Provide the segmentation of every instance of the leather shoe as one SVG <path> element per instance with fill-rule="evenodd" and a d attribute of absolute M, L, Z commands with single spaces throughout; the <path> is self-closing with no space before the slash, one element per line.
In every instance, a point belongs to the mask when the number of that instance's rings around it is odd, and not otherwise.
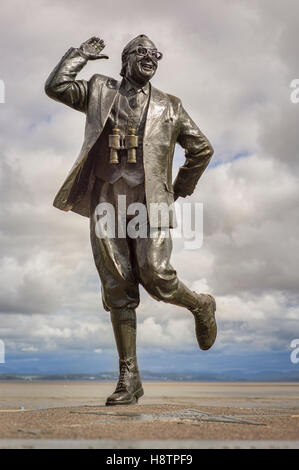
<path fill-rule="evenodd" d="M 216 304 L 214 297 L 208 294 L 198 294 L 194 292 L 198 300 L 198 306 L 191 310 L 194 316 L 195 320 L 195 330 L 197 339 L 199 346 L 202 350 L 206 350 L 210 349 L 213 345 L 216 339 L 217 333 L 217 326 L 215 318 Z"/>

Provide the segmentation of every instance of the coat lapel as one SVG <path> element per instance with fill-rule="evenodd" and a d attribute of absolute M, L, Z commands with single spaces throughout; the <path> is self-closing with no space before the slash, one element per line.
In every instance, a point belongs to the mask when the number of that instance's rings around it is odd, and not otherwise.
<path fill-rule="evenodd" d="M 100 112 L 100 126 L 101 130 L 103 129 L 107 120 L 111 110 L 118 91 L 120 87 L 121 82 L 109 78 L 102 88 L 98 103 Z"/>
<path fill-rule="evenodd" d="M 161 91 L 151 86 L 150 99 L 145 130 L 144 138 L 145 140 L 149 139 L 151 135 L 155 129 L 155 127 L 159 125 L 159 122 L 164 112 L 166 112 L 168 103 L 167 95 Z"/>

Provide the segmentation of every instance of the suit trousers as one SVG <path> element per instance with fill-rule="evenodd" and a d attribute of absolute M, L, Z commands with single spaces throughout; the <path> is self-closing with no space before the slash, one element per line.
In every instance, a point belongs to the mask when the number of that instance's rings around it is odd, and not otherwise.
<path fill-rule="evenodd" d="M 101 203 L 109 203 L 117 210 L 117 195 L 127 195 L 127 206 L 132 202 L 145 202 L 144 183 L 131 188 L 122 178 L 113 184 L 97 179 L 92 193 L 91 202 L 90 227 L 91 244 L 96 267 L 100 277 L 102 288 L 102 299 L 105 310 L 130 308 L 135 309 L 139 304 L 139 284 L 141 284 L 154 299 L 191 308 L 193 295 L 179 280 L 176 272 L 170 263 L 170 259 L 172 248 L 172 241 L 169 228 L 154 229 L 150 236 L 150 230 L 147 224 L 147 237 L 141 237 L 133 238 L 126 236 L 120 238 L 109 234 L 98 236 L 96 225 L 98 221 L 97 205 Z M 183 296 L 181 290 L 190 292 L 190 296 L 181 301 Z M 131 217 L 127 217 L 125 222 L 129 222 Z"/>

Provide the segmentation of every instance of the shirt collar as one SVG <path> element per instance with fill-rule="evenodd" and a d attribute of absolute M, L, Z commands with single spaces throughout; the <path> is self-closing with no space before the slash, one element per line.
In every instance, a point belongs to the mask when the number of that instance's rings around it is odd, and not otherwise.
<path fill-rule="evenodd" d="M 141 87 L 137 85 L 138 84 L 132 82 L 128 79 L 125 76 L 122 82 L 121 87 L 126 93 L 128 93 L 132 90 L 134 90 L 135 93 L 142 92 L 146 95 L 150 94 L 149 93 L 149 81 L 145 86 Z"/>

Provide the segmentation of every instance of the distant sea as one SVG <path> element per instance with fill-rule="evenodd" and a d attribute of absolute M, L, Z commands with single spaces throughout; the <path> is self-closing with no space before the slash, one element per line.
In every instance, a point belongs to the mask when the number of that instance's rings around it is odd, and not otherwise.
<path fill-rule="evenodd" d="M 194 373 L 179 372 L 175 373 L 142 371 L 142 377 L 143 381 L 157 381 L 200 382 L 299 382 L 299 371 L 282 373 L 269 370 L 261 371 L 254 373 L 245 373 L 239 370 L 228 371 L 224 374 Z M 45 374 L 47 375 L 37 374 L 33 375 L 27 374 L 18 374 L 0 373 L 0 381 L 8 381 L 12 380 L 23 381 L 33 381 L 50 380 L 57 381 L 61 380 L 82 381 L 112 381 L 117 380 L 118 376 L 115 372 L 103 372 L 95 374 L 76 374 L 72 373 L 58 374 Z"/>

